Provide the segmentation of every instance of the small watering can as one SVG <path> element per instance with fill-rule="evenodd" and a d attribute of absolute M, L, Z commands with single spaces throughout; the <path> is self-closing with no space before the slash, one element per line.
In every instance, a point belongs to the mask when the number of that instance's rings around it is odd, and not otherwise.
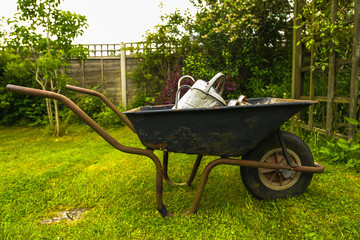
<path fill-rule="evenodd" d="M 190 76 L 184 76 L 179 79 L 178 85 L 178 89 L 176 95 L 175 105 L 173 109 L 199 108 L 209 108 L 217 106 L 226 106 L 226 102 L 221 96 L 224 90 L 225 84 L 225 79 L 223 78 L 221 80 L 216 88 L 213 87 L 214 83 L 220 78 L 225 76 L 221 72 L 217 74 L 208 82 L 200 79 L 196 81 Z M 192 86 L 186 85 L 181 86 L 181 81 L 186 78 L 189 78 L 195 82 Z M 180 91 L 184 88 L 190 88 L 180 100 L 179 101 Z"/>

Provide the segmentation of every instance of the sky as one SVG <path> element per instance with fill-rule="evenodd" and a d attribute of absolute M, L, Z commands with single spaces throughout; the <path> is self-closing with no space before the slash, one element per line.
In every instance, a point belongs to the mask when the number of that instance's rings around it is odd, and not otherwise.
<path fill-rule="evenodd" d="M 193 5 L 187 0 L 65 0 L 60 4 L 60 9 L 77 13 L 86 16 L 88 21 L 89 26 L 81 37 L 77 38 L 74 43 L 91 44 L 117 44 L 123 42 L 137 42 L 143 40 L 142 36 L 145 34 L 146 30 L 153 30 L 154 26 L 161 23 L 160 16 L 166 13 L 172 13 L 177 9 L 183 12 L 187 9 L 194 13 Z M 17 10 L 17 0 L 2 0 L 0 7 L 0 17 L 4 17 L 8 18 L 12 17 Z M 159 8 L 162 2 L 163 7 Z"/>

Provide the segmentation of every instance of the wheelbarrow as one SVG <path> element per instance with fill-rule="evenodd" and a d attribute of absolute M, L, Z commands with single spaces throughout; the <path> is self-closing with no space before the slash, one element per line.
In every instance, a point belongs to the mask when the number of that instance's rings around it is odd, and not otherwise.
<path fill-rule="evenodd" d="M 215 167 L 222 164 L 240 166 L 242 180 L 247 190 L 255 197 L 259 199 L 272 199 L 283 198 L 302 194 L 309 185 L 312 179 L 313 173 L 320 173 L 324 171 L 324 166 L 314 162 L 312 154 L 307 145 L 297 136 L 288 132 L 280 131 L 279 127 L 292 116 L 306 107 L 316 103 L 315 101 L 269 98 L 261 98 L 247 99 L 249 105 L 241 106 L 224 106 L 212 108 L 180 109 L 172 109 L 173 105 L 149 106 L 141 107 L 122 113 L 101 93 L 83 88 L 67 85 L 67 89 L 95 96 L 104 101 L 133 132 L 137 134 L 145 148 L 139 148 L 122 145 L 109 134 L 74 103 L 63 95 L 48 91 L 12 85 L 6 85 L 8 91 L 58 100 L 69 108 L 111 145 L 122 152 L 146 156 L 154 162 L 156 170 L 156 199 L 157 209 L 163 217 L 173 215 L 166 208 L 163 202 L 163 180 L 172 185 L 190 185 L 195 177 L 203 155 L 218 156 L 206 166 L 201 174 L 198 186 L 191 207 L 183 215 L 194 213 L 197 209 L 210 172 Z M 168 174 L 168 152 L 191 154 L 197 155 L 192 171 L 187 181 L 183 183 L 176 183 L 171 180 Z M 154 149 L 163 151 L 163 164 L 154 153 Z"/>

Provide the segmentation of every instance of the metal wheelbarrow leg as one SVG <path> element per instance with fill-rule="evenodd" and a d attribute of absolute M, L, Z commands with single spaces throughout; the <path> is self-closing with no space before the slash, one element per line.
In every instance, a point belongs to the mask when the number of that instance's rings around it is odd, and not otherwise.
<path fill-rule="evenodd" d="M 192 183 L 194 179 L 201 162 L 203 156 L 202 155 L 198 155 L 194 163 L 194 165 L 191 173 L 187 181 L 182 183 L 176 183 L 171 180 L 170 179 L 168 175 L 168 155 L 169 155 L 168 151 L 164 151 L 163 154 L 163 163 L 164 175 L 164 179 L 168 184 L 172 186 L 177 185 L 188 186 Z"/>

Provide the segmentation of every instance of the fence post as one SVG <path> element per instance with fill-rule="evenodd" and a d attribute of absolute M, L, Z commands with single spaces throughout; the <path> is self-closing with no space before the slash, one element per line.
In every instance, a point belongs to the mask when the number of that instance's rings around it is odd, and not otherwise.
<path fill-rule="evenodd" d="M 127 97 L 126 80 L 126 51 L 125 44 L 123 41 L 121 44 L 121 56 L 120 60 L 121 74 L 121 90 L 122 100 L 122 104 L 124 108 L 127 108 Z"/>
<path fill-rule="evenodd" d="M 350 102 L 349 117 L 355 119 L 356 117 L 357 102 L 358 84 L 359 73 L 360 45 L 360 4 L 358 0 L 354 0 L 354 20 L 353 41 L 352 60 L 351 79 L 351 83 Z M 353 138 L 354 134 L 354 126 L 350 124 L 349 125 L 349 130 L 348 137 L 349 139 Z"/>
<path fill-rule="evenodd" d="M 302 29 L 297 27 L 301 24 L 301 19 L 297 19 L 301 11 L 300 5 L 302 2 L 302 0 L 295 0 L 294 5 L 294 9 L 293 42 L 293 49 L 292 64 L 293 62 L 292 69 L 292 98 L 297 99 L 299 99 L 301 94 L 302 84 L 301 78 L 302 72 L 301 74 L 302 53 L 302 43 L 298 44 L 299 41 L 301 41 L 301 33 Z"/>
<path fill-rule="evenodd" d="M 82 62 L 81 60 L 82 75 L 82 87 L 85 88 L 86 86 L 85 70 L 85 60 L 83 60 Z"/>
<path fill-rule="evenodd" d="M 329 54 L 329 58 L 328 79 L 328 86 L 327 103 L 327 107 L 326 126 L 326 130 L 327 136 L 331 136 L 333 132 L 333 128 L 334 108 L 334 103 L 335 85 L 336 65 L 335 67 L 336 61 L 335 56 L 335 47 L 333 43 L 332 50 Z M 331 5 L 331 24 L 335 24 L 337 20 L 337 4 L 338 4 L 337 0 L 332 0 Z"/>
<path fill-rule="evenodd" d="M 105 86 L 104 71 L 104 65 L 103 58 L 101 58 L 100 61 L 100 67 L 101 75 L 102 89 L 103 91 L 105 90 Z"/>
<path fill-rule="evenodd" d="M 292 90 L 291 95 L 293 99 L 300 99 L 301 94 L 302 90 L 302 74 L 301 70 L 302 64 L 302 59 L 303 51 L 302 44 L 298 42 L 302 41 L 301 40 L 301 34 L 302 28 L 299 28 L 299 27 L 301 23 L 301 19 L 298 18 L 301 11 L 302 10 L 300 6 L 303 1 L 304 0 L 295 0 L 294 3 L 294 8 L 293 31 L 293 40 L 292 47 L 293 51 L 292 58 Z M 293 117 L 291 120 L 291 128 L 292 130 L 294 126 L 297 119 Z M 300 113 L 296 114 L 297 118 L 300 118 Z"/>
<path fill-rule="evenodd" d="M 310 69 L 310 90 L 309 94 L 310 96 L 310 100 L 314 100 L 315 94 L 315 84 L 314 77 L 315 59 L 315 49 L 314 45 L 311 46 Z M 309 110 L 308 124 L 310 132 L 311 131 L 313 131 L 314 123 L 314 104 L 310 105 Z"/>

